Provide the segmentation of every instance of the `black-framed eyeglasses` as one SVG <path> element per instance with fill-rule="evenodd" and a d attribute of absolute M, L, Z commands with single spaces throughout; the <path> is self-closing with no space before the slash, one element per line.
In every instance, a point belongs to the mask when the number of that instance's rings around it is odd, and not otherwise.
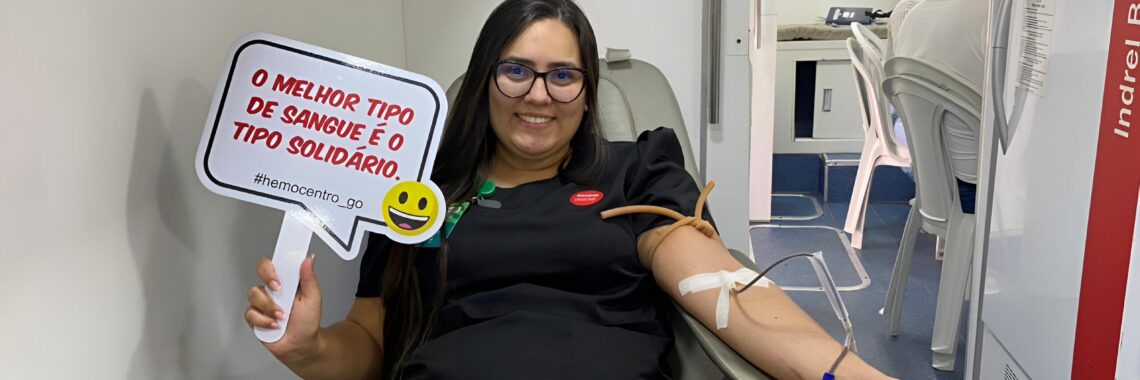
<path fill-rule="evenodd" d="M 581 69 L 570 67 L 557 68 L 546 72 L 539 72 L 521 63 L 509 61 L 499 61 L 494 67 L 493 73 L 496 86 L 503 95 L 512 98 L 518 98 L 527 95 L 532 89 L 537 78 L 541 76 L 544 80 L 544 85 L 547 92 L 553 100 L 563 103 L 570 103 L 579 97 L 585 88 L 585 72 Z"/>

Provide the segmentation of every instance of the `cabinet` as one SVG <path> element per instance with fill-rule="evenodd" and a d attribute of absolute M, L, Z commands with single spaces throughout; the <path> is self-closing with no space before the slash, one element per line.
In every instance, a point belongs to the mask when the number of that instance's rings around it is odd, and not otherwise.
<path fill-rule="evenodd" d="M 797 153 L 860 152 L 862 147 L 863 129 L 850 58 L 844 40 L 825 40 L 821 41 L 784 41 L 777 43 L 776 74 L 776 103 L 774 113 L 774 153 Z"/>

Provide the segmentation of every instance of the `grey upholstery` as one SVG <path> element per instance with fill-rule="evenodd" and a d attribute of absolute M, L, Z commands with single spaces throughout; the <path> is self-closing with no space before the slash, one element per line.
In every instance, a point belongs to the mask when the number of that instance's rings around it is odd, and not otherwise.
<path fill-rule="evenodd" d="M 598 104 L 601 121 L 607 139 L 611 141 L 633 141 L 641 132 L 663 126 L 674 129 L 685 156 L 685 165 L 688 172 L 696 178 L 700 178 L 679 106 L 671 88 L 664 75 L 654 66 L 640 60 L 629 60 L 620 62 L 600 62 L 599 95 Z"/>
<path fill-rule="evenodd" d="M 685 169 L 697 179 L 701 178 L 694 160 L 688 136 L 676 98 L 666 78 L 655 66 L 639 60 L 608 62 L 601 60 L 597 112 L 607 140 L 614 141 L 633 141 L 641 132 L 663 126 L 674 129 L 685 156 Z M 741 357 L 698 321 L 686 313 L 674 303 L 672 308 L 666 307 L 666 317 L 673 328 L 675 339 L 674 350 L 670 353 L 669 362 L 672 378 L 682 380 L 735 379 L 769 379 L 766 375 Z M 448 102 L 453 102 L 462 82 L 462 75 L 447 88 Z M 743 253 L 732 251 L 733 256 L 747 266 L 757 271 L 755 265 Z"/>

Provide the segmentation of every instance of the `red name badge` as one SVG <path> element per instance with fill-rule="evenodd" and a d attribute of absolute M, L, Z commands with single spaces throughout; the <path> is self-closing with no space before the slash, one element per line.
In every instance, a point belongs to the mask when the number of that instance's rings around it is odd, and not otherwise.
<path fill-rule="evenodd" d="M 593 205 L 599 202 L 604 198 L 604 194 L 602 192 L 594 190 L 587 190 L 585 191 L 581 191 L 574 194 L 570 197 L 570 203 L 576 206 L 583 207 Z"/>

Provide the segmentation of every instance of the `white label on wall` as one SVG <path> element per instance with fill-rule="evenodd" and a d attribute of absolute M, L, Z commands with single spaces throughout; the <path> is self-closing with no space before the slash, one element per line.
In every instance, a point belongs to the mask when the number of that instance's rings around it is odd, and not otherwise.
<path fill-rule="evenodd" d="M 1025 5 L 1021 38 L 1021 49 L 1019 54 L 1018 85 L 1039 96 L 1044 96 L 1044 89 L 1047 76 L 1047 70 L 1051 49 L 1053 30 L 1055 23 L 1055 0 L 1027 0 Z"/>

